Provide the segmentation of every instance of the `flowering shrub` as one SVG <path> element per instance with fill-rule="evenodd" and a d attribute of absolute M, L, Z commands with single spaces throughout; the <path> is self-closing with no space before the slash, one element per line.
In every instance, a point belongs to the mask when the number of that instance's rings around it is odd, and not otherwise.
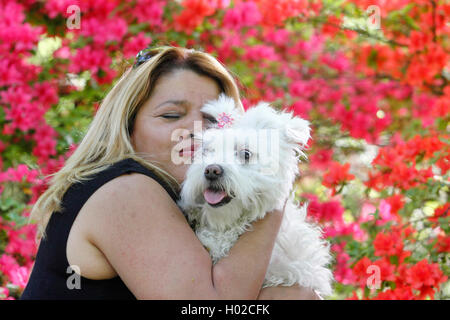
<path fill-rule="evenodd" d="M 169 44 L 200 49 L 215 56 L 240 78 L 244 107 L 263 100 L 311 121 L 313 132 L 308 148 L 309 162 L 302 165 L 297 187 L 298 199 L 309 202 L 308 211 L 310 219 L 321 223 L 335 258 L 333 268 L 336 281 L 334 299 L 448 299 L 450 295 L 449 179 L 450 159 L 448 123 L 450 116 L 450 27 L 446 18 L 450 17 L 450 4 L 444 0 L 416 1 L 349 0 L 345 1 L 309 0 L 253 1 L 201 0 L 166 1 L 162 0 L 72 0 L 24 1 L 0 0 L 0 299 L 17 299 L 27 282 L 37 249 L 34 239 L 36 227 L 27 221 L 31 207 L 47 186 L 45 176 L 58 170 L 77 145 L 104 95 L 131 62 L 138 51 L 149 45 Z"/>

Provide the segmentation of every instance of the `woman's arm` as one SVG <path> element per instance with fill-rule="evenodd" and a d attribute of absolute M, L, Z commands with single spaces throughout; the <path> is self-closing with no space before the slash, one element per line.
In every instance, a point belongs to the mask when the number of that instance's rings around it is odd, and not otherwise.
<path fill-rule="evenodd" d="M 283 212 L 276 210 L 267 214 L 265 218 L 257 221 L 253 223 L 253 231 L 242 234 L 239 239 L 234 245 L 227 256 L 219 260 L 214 267 L 215 285 L 221 296 L 230 297 L 233 299 L 257 299 L 263 283 L 274 245 L 282 219 Z"/>
<path fill-rule="evenodd" d="M 256 299 L 261 288 L 282 218 L 282 213 L 278 211 L 270 213 L 263 219 L 254 224 L 254 230 L 243 234 L 230 252 L 229 256 L 223 259 L 213 266 L 210 257 L 186 221 L 182 213 L 166 192 L 156 181 L 142 174 L 134 173 L 118 177 L 107 183 L 95 192 L 86 203 L 84 212 L 89 218 L 87 237 L 92 244 L 99 248 L 114 269 L 137 299 Z"/>

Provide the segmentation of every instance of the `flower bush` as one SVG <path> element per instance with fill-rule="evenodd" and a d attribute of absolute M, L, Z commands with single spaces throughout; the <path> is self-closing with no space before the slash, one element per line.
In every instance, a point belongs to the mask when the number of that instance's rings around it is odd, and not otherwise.
<path fill-rule="evenodd" d="M 334 255 L 335 294 L 330 299 L 450 299 L 449 175 L 450 163 L 449 133 L 450 103 L 450 4 L 443 0 L 369 0 L 276 0 L 186 0 L 176 1 L 154 0 L 71 0 L 25 1 L 0 0 L 0 299 L 17 299 L 26 285 L 37 249 L 34 224 L 26 224 L 31 207 L 47 186 L 46 176 L 58 170 L 80 141 L 102 98 L 133 60 L 137 52 L 147 46 L 165 44 L 196 48 L 212 54 L 242 80 L 240 87 L 245 108 L 261 100 L 272 102 L 276 108 L 289 110 L 311 122 L 313 131 L 307 152 L 309 160 L 302 165 L 295 193 L 301 202 L 307 202 L 310 220 L 321 223 Z"/>

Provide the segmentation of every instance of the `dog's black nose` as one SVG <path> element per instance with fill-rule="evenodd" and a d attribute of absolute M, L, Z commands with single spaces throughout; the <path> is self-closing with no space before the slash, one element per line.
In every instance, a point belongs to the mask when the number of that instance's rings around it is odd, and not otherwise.
<path fill-rule="evenodd" d="M 213 180 L 217 179 L 223 175 L 223 169 L 220 165 L 214 164 L 212 165 L 208 165 L 205 169 L 204 174 L 207 180 Z"/>

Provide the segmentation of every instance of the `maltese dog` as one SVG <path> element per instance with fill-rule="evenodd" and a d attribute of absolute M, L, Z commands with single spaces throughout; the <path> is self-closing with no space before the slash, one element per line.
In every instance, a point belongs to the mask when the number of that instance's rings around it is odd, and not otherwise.
<path fill-rule="evenodd" d="M 202 145 L 195 153 L 182 186 L 179 204 L 199 239 L 208 250 L 214 263 L 226 255 L 241 234 L 251 229 L 251 222 L 263 218 L 266 213 L 276 209 L 281 210 L 287 198 L 282 223 L 275 243 L 263 286 L 291 286 L 296 284 L 313 289 L 321 296 L 329 296 L 332 292 L 332 273 L 329 267 L 331 257 L 328 242 L 322 239 L 322 231 L 318 226 L 306 221 L 307 205 L 300 206 L 294 201 L 293 186 L 298 170 L 299 157 L 306 157 L 302 150 L 310 137 L 309 122 L 285 112 L 275 111 L 267 102 L 261 102 L 242 115 L 236 110 L 233 99 L 222 93 L 217 100 L 207 102 L 202 108 L 202 112 L 211 116 L 217 121 L 214 126 L 202 132 Z"/>

